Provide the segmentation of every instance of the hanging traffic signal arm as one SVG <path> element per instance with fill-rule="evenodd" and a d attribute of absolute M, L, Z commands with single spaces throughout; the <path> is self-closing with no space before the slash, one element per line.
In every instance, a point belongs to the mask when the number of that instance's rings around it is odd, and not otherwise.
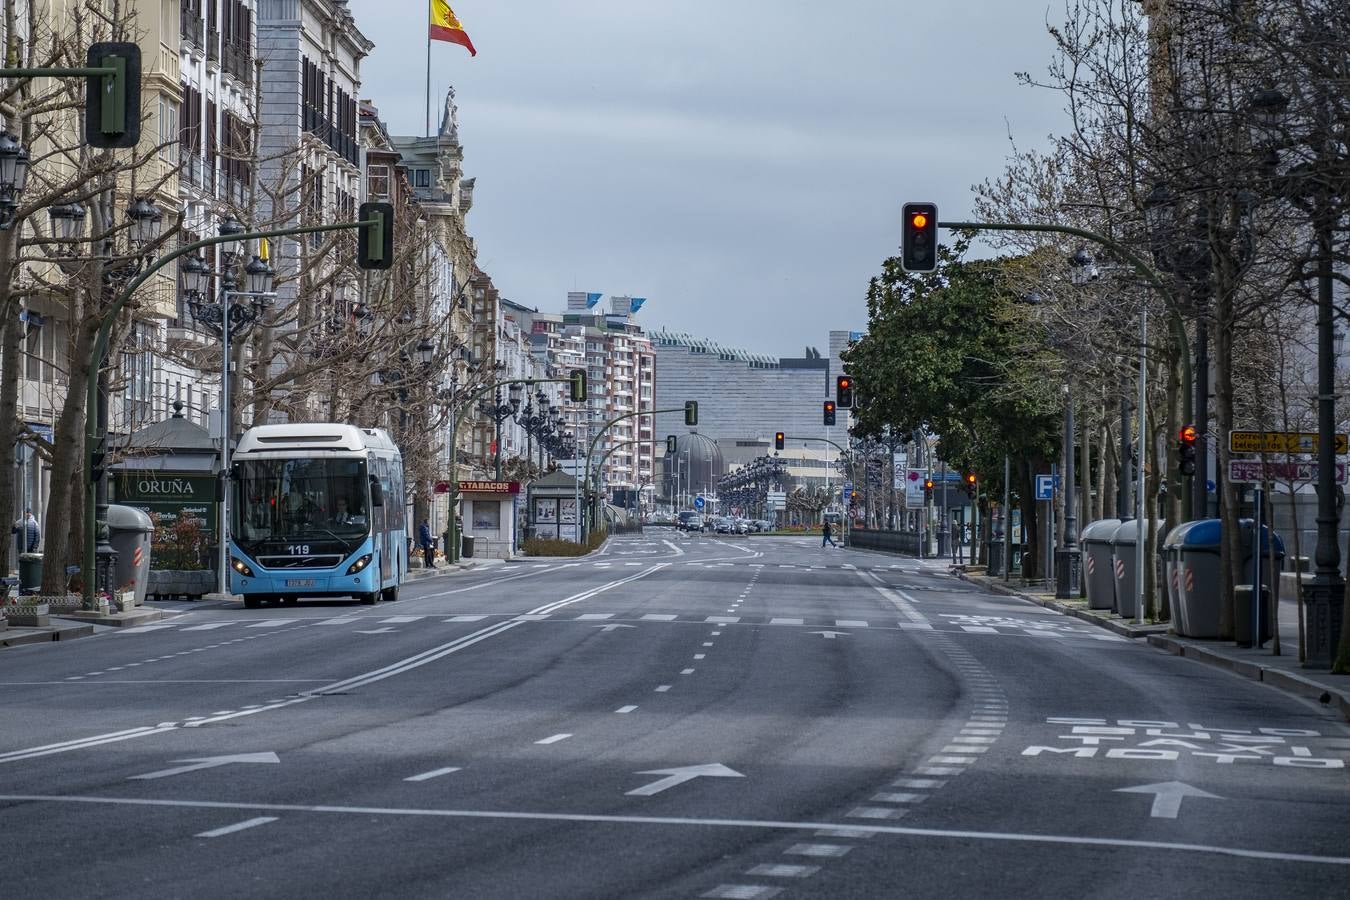
<path fill-rule="evenodd" d="M 10 68 L 0 69 L 0 78 L 86 77 L 85 113 L 85 143 L 94 148 L 125 148 L 134 146 L 139 142 L 141 127 L 140 109 L 141 55 L 139 45 L 129 42 L 101 42 L 89 45 L 85 67 L 65 68 L 60 67 Z"/>

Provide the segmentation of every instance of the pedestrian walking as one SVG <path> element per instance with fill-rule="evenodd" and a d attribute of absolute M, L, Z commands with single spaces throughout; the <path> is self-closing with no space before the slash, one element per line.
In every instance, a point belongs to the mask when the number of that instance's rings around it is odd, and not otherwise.
<path fill-rule="evenodd" d="M 822 525 L 822 542 L 821 547 L 824 548 L 827 544 L 831 546 L 837 547 L 832 537 L 832 527 L 829 521 L 824 521 Z"/>
<path fill-rule="evenodd" d="M 40 527 L 30 507 L 24 513 L 14 524 L 12 528 L 12 534 L 16 535 L 16 546 L 20 548 L 20 552 L 33 553 L 37 551 L 41 541 L 41 534 Z"/>
<path fill-rule="evenodd" d="M 428 521 L 424 519 L 419 528 L 419 542 L 422 548 L 425 566 L 430 569 L 435 569 L 435 542 Z"/>

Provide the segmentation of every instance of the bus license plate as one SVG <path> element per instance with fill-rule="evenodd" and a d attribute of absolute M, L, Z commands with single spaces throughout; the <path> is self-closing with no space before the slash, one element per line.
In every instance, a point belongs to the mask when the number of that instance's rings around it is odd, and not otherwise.
<path fill-rule="evenodd" d="M 314 579 L 287 579 L 285 586 L 295 588 L 312 587 L 316 584 Z"/>

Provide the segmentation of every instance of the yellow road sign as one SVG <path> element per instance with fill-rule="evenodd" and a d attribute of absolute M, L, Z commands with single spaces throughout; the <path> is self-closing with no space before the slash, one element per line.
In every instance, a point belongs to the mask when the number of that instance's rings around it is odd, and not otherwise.
<path fill-rule="evenodd" d="M 1231 452 L 1254 453 L 1299 453 L 1312 454 L 1318 451 L 1319 441 L 1317 433 L 1307 432 L 1277 432 L 1233 431 L 1230 435 L 1230 448 Z M 1335 454 L 1340 455 L 1350 454 L 1350 437 L 1343 433 L 1335 435 Z"/>

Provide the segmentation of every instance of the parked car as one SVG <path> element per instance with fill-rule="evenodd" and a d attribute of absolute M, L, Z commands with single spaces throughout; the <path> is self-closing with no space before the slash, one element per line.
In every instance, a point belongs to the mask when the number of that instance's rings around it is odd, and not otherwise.
<path fill-rule="evenodd" d="M 744 518 L 738 517 L 734 519 L 735 534 L 748 534 L 752 530 L 750 521 Z"/>

